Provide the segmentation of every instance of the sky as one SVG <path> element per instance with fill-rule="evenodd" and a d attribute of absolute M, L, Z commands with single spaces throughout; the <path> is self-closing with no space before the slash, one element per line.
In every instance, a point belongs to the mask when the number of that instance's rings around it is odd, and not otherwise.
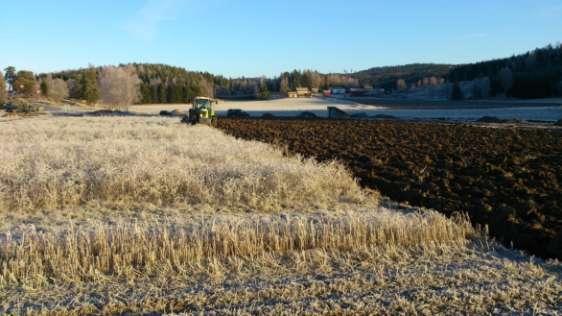
<path fill-rule="evenodd" d="M 39 73 L 84 67 L 134 62 L 163 63 L 231 77 L 274 76 L 291 69 L 312 69 L 324 72 L 351 72 L 379 66 L 429 62 L 458 64 L 509 56 L 562 41 L 562 0 L 476 0 L 466 1 L 424 0 L 396 1 L 360 0 L 335 1 L 329 0 L 95 0 L 22 0 L 18 1 L 0 0 L 0 65 L 2 69 L 9 65 Z"/>

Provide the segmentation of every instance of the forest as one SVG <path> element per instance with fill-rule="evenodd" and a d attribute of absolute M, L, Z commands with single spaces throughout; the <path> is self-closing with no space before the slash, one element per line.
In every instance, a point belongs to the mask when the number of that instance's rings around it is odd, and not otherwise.
<path fill-rule="evenodd" d="M 306 87 L 316 92 L 335 87 L 376 89 L 388 94 L 396 92 L 403 93 L 438 87 L 451 87 L 448 97 L 455 100 L 466 98 L 474 99 L 491 97 L 538 98 L 562 96 L 562 45 L 549 46 L 506 58 L 461 65 L 433 64 L 413 64 L 400 66 L 378 67 L 354 73 L 336 74 L 325 74 L 311 70 L 297 70 L 281 73 L 278 77 L 238 78 L 228 78 L 206 72 L 190 71 L 184 68 L 161 64 L 132 63 L 115 66 L 101 66 L 36 75 L 29 71 L 22 70 L 18 71 L 13 67 L 6 68 L 1 86 L 14 87 L 14 93 L 29 96 L 39 93 L 54 99 L 74 98 L 94 103 L 100 101 L 111 104 L 185 103 L 197 95 L 227 99 L 268 99 L 274 94 L 283 96 L 299 87 Z M 5 90 L 1 90 L 0 101 L 4 98 Z"/>
<path fill-rule="evenodd" d="M 511 57 L 475 63 L 471 64 L 459 65 L 452 68 L 447 77 L 448 82 L 455 82 L 468 81 L 486 77 L 490 79 L 491 84 L 490 89 L 490 96 L 496 96 L 503 95 L 516 98 L 541 98 L 558 96 L 562 96 L 562 45 L 558 44 L 536 49 L 520 55 L 515 55 Z"/>
<path fill-rule="evenodd" d="M 359 80 L 347 75 L 335 74 L 322 74 L 312 70 L 286 72 L 275 78 L 260 77 L 256 78 L 228 78 L 211 74 L 207 72 L 201 72 L 189 71 L 183 68 L 162 64 L 122 64 L 117 67 L 134 75 L 129 80 L 138 80 L 138 97 L 133 102 L 142 104 L 157 103 L 182 103 L 196 96 L 220 97 L 226 99 L 256 98 L 265 99 L 269 98 L 271 93 L 286 93 L 299 87 L 307 87 L 311 89 L 320 89 L 334 86 L 351 87 L 359 86 Z M 84 87 L 89 84 L 84 80 L 89 72 L 99 80 L 108 68 L 116 68 L 111 66 L 103 66 L 38 75 L 41 82 L 47 78 L 63 79 L 69 86 L 69 96 L 78 99 L 88 99 Z M 121 78 L 120 83 L 126 78 Z"/>
<path fill-rule="evenodd" d="M 399 89 L 399 82 L 404 83 L 408 86 L 412 85 L 427 78 L 445 78 L 453 67 L 454 66 L 445 64 L 411 64 L 409 65 L 377 67 L 353 73 L 352 77 L 358 80 L 364 85 L 371 86 L 389 91 Z"/>

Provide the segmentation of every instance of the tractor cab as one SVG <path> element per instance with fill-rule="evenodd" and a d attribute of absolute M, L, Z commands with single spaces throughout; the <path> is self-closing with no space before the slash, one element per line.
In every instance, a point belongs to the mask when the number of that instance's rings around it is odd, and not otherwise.
<path fill-rule="evenodd" d="M 188 115 L 184 118 L 184 122 L 194 125 L 200 123 L 208 125 L 212 125 L 216 119 L 216 114 L 214 110 L 214 105 L 219 102 L 217 100 L 205 97 L 197 97 L 193 99 L 191 109 L 189 109 Z"/>

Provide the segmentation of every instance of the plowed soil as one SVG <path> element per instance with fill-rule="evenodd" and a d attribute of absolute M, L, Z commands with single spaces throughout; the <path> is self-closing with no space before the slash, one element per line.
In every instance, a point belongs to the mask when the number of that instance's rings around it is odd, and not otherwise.
<path fill-rule="evenodd" d="M 542 257 L 562 259 L 562 130 L 516 129 L 495 129 L 470 126 L 427 123 L 364 121 L 301 120 L 220 119 L 217 126 L 230 134 L 241 138 L 258 140 L 286 147 L 290 153 L 297 153 L 323 161 L 336 159 L 348 166 L 363 186 L 376 189 L 392 199 L 435 209 L 449 215 L 455 212 L 467 212 L 474 223 L 489 225 L 490 233 L 503 242 Z"/>

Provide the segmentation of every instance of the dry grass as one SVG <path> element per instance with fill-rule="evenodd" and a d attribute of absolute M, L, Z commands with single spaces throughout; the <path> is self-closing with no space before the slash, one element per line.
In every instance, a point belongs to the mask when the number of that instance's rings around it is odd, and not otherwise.
<path fill-rule="evenodd" d="M 203 205 L 216 209 L 275 211 L 287 209 L 333 208 L 336 204 L 362 202 L 367 198 L 344 168 L 336 164 L 319 164 L 311 160 L 283 158 L 282 152 L 260 143 L 234 140 L 218 131 L 201 126 L 190 128 L 173 120 L 160 119 L 84 118 L 58 118 L 14 121 L 1 130 L 2 143 L 0 153 L 0 209 L 21 210 L 55 209 L 74 207 L 93 202 L 124 208 L 147 203 L 160 206 Z"/>
<path fill-rule="evenodd" d="M 333 251 L 367 251 L 374 248 L 431 248 L 438 244 L 463 245 L 472 230 L 465 220 L 455 223 L 435 213 L 402 215 L 386 212 L 350 213 L 336 215 L 325 213 L 298 213 L 275 215 L 258 214 L 244 215 L 212 215 L 193 217 L 188 222 L 162 223 L 154 225 L 145 222 L 133 224 L 122 223 L 111 225 L 97 223 L 88 228 L 71 228 L 58 231 L 43 232 L 35 230 L 20 231 L 14 230 L 3 238 L 4 242 L 0 246 L 3 269 L 0 275 L 0 288 L 15 285 L 30 287 L 40 287 L 54 283 L 71 283 L 90 282 L 108 275 L 133 283 L 141 274 L 156 275 L 170 273 L 196 273 L 221 271 L 224 267 L 240 269 L 243 262 L 247 261 L 255 264 L 279 255 L 310 250 Z"/>
<path fill-rule="evenodd" d="M 396 211 L 395 206 L 378 206 L 378 195 L 361 190 L 345 169 L 336 163 L 322 164 L 297 157 L 284 157 L 281 152 L 265 144 L 236 140 L 206 127 L 188 127 L 166 119 L 112 118 L 37 119 L 3 122 L 0 156 L 0 245 L 0 314 L 107 314 L 129 312 L 173 312 L 235 314 L 353 313 L 402 314 L 468 313 L 472 314 L 515 313 L 554 314 L 560 310 L 561 268 L 558 262 L 544 263 L 502 248 L 473 230 L 465 218 L 447 219 L 438 213 L 425 210 Z"/>

